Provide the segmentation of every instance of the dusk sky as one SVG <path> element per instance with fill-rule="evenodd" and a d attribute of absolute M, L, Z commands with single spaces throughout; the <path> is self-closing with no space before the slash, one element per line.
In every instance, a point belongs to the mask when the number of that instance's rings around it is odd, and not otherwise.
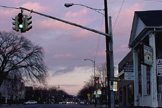
<path fill-rule="evenodd" d="M 41 16 L 30 12 L 25 11 L 22 13 L 32 16 L 32 24 L 33 28 L 29 31 L 22 35 L 27 38 L 36 44 L 44 48 L 45 54 L 45 62 L 48 68 L 49 77 L 47 78 L 48 86 L 56 86 L 60 85 L 60 88 L 64 90 L 70 94 L 76 95 L 79 90 L 81 89 L 84 84 L 84 81 L 88 81 L 88 80 L 93 74 L 93 63 L 89 61 L 84 61 L 85 58 L 95 60 L 97 66 L 106 63 L 105 54 L 105 36 L 94 33 L 80 28 L 76 27 Z M 98 13 L 94 11 L 87 8 L 81 6 L 75 5 L 69 8 L 64 7 L 65 2 L 66 3 L 83 4 L 95 8 L 104 9 L 104 0 L 1 0 L 0 6 L 17 7 L 22 7 L 26 8 L 42 13 L 56 17 L 64 20 L 72 22 L 91 28 L 104 32 L 104 15 Z M 115 70 L 117 73 L 118 64 L 129 51 L 128 45 L 132 24 L 134 13 L 135 11 L 156 10 L 162 10 L 162 0 L 108 0 L 108 15 L 112 17 L 113 30 L 114 52 L 114 60 Z M 12 31 L 12 17 L 13 17 L 22 11 L 18 9 L 0 7 L 0 31 Z"/>

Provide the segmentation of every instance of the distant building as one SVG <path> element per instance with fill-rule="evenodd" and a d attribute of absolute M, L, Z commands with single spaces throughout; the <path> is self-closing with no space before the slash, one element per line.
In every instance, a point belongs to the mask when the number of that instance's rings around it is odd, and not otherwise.
<path fill-rule="evenodd" d="M 21 78 L 18 78 L 14 76 L 10 76 L 10 78 L 5 80 L 4 81 L 0 88 L 1 98 L 0 98 L 2 103 L 11 103 L 9 102 L 13 103 L 17 103 L 24 99 L 24 95 L 25 91 L 24 86 L 25 88 L 23 81 L 22 83 Z"/>
<path fill-rule="evenodd" d="M 25 96 L 24 96 L 26 101 L 30 100 L 34 100 L 34 91 L 32 86 L 25 86 Z"/>
<path fill-rule="evenodd" d="M 127 107 L 133 106 L 134 102 L 134 81 L 133 83 L 134 79 L 133 64 L 133 54 L 131 50 L 123 59 L 118 65 L 118 73 L 119 71 L 118 77 L 119 77 L 121 81 L 119 82 L 118 83 L 118 102 L 120 106 L 129 106 Z"/>
<path fill-rule="evenodd" d="M 134 81 L 134 105 L 137 106 L 157 107 L 161 107 L 162 105 L 162 10 L 155 10 L 151 11 L 136 11 L 134 15 L 133 23 L 129 42 L 129 46 L 133 52 L 133 64 L 135 76 Z"/>

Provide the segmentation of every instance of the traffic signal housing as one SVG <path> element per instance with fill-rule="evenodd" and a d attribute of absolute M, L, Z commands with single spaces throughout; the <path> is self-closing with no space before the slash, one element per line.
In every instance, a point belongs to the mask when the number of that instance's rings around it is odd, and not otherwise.
<path fill-rule="evenodd" d="M 32 23 L 31 18 L 32 20 L 32 16 L 25 15 L 25 31 L 30 31 L 28 30 L 32 29 L 32 24 L 31 26 Z"/>
<path fill-rule="evenodd" d="M 14 17 L 16 18 L 11 18 L 15 21 L 12 23 L 14 25 L 13 30 L 17 31 L 17 33 L 20 29 L 21 33 L 31 30 L 29 29 L 32 29 L 32 25 L 31 27 L 32 21 L 31 22 L 32 16 L 24 15 L 21 13 L 20 13 L 16 16 Z"/>
<path fill-rule="evenodd" d="M 24 27 L 24 15 L 21 13 L 19 13 L 18 16 L 18 26 L 21 31 L 22 31 L 22 30 Z"/>
<path fill-rule="evenodd" d="M 17 15 L 13 18 L 11 19 L 15 21 L 11 23 L 15 26 L 13 27 L 12 28 L 12 29 L 18 32 L 19 30 L 18 19 L 18 15 Z"/>

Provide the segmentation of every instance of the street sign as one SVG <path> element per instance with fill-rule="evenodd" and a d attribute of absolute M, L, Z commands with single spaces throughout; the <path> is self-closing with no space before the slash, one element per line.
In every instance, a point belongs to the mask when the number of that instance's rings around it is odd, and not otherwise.
<path fill-rule="evenodd" d="M 88 98 L 90 98 L 90 93 L 87 94 Z"/>
<path fill-rule="evenodd" d="M 124 79 L 127 80 L 134 80 L 134 72 L 125 72 L 124 75 Z"/>
<path fill-rule="evenodd" d="M 118 82 L 113 82 L 113 91 L 117 91 L 117 86 Z"/>
<path fill-rule="evenodd" d="M 116 77 L 112 77 L 111 76 L 110 81 L 116 81 L 116 82 L 120 81 L 120 78 Z"/>
<path fill-rule="evenodd" d="M 124 68 L 124 72 L 133 72 L 133 65 L 131 64 L 126 64 Z"/>
<path fill-rule="evenodd" d="M 95 77 L 95 85 L 99 84 L 99 77 Z"/>
<path fill-rule="evenodd" d="M 97 89 L 97 94 L 99 95 L 103 94 L 102 93 L 101 89 Z"/>
<path fill-rule="evenodd" d="M 143 45 L 141 51 L 142 49 L 142 60 L 141 58 L 142 62 L 143 63 L 147 65 L 152 65 L 153 61 L 153 49 L 149 46 Z"/>

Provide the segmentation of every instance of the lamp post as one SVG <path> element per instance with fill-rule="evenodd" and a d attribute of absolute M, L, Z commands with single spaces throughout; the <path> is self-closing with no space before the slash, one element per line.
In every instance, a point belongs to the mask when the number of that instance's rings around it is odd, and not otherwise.
<path fill-rule="evenodd" d="M 95 61 L 90 59 L 84 59 L 84 61 L 88 61 L 87 60 L 92 62 L 94 66 L 94 79 L 95 77 Z"/>
<path fill-rule="evenodd" d="M 114 66 L 113 59 L 113 49 L 112 42 L 113 44 L 112 39 L 112 35 L 111 33 L 111 37 L 106 36 L 105 41 L 106 39 L 106 60 L 107 76 L 107 85 L 108 85 L 107 89 L 107 93 L 108 107 L 110 108 L 114 108 L 114 95 L 113 90 L 111 93 L 110 88 L 110 77 L 111 77 L 115 76 L 113 75 L 114 73 L 114 69 L 112 68 L 114 68 L 113 64 Z M 69 3 L 65 3 L 64 7 L 65 6 L 66 7 L 70 7 L 74 5 L 78 5 L 81 6 L 86 7 L 95 11 L 99 13 L 104 15 L 105 17 L 105 33 L 108 34 L 109 34 L 108 18 L 108 13 L 107 0 L 104 0 L 104 9 L 98 9 L 90 7 L 85 5 L 79 4 Z M 99 11 L 104 10 L 104 14 Z M 92 62 L 94 61 L 92 60 L 91 60 Z M 112 96 L 111 94 L 112 92 Z"/>
<path fill-rule="evenodd" d="M 91 61 L 93 63 L 94 69 L 94 92 L 96 90 L 95 77 L 95 60 L 88 59 L 84 59 L 84 61 Z M 96 106 L 96 95 L 95 97 L 95 108 Z"/>
<path fill-rule="evenodd" d="M 99 11 L 104 11 L 104 9 L 98 9 L 94 8 L 81 4 L 68 3 L 65 3 L 64 6 L 68 8 L 74 5 L 77 5 L 88 8 L 97 12 L 103 15 L 105 15 Z"/>

